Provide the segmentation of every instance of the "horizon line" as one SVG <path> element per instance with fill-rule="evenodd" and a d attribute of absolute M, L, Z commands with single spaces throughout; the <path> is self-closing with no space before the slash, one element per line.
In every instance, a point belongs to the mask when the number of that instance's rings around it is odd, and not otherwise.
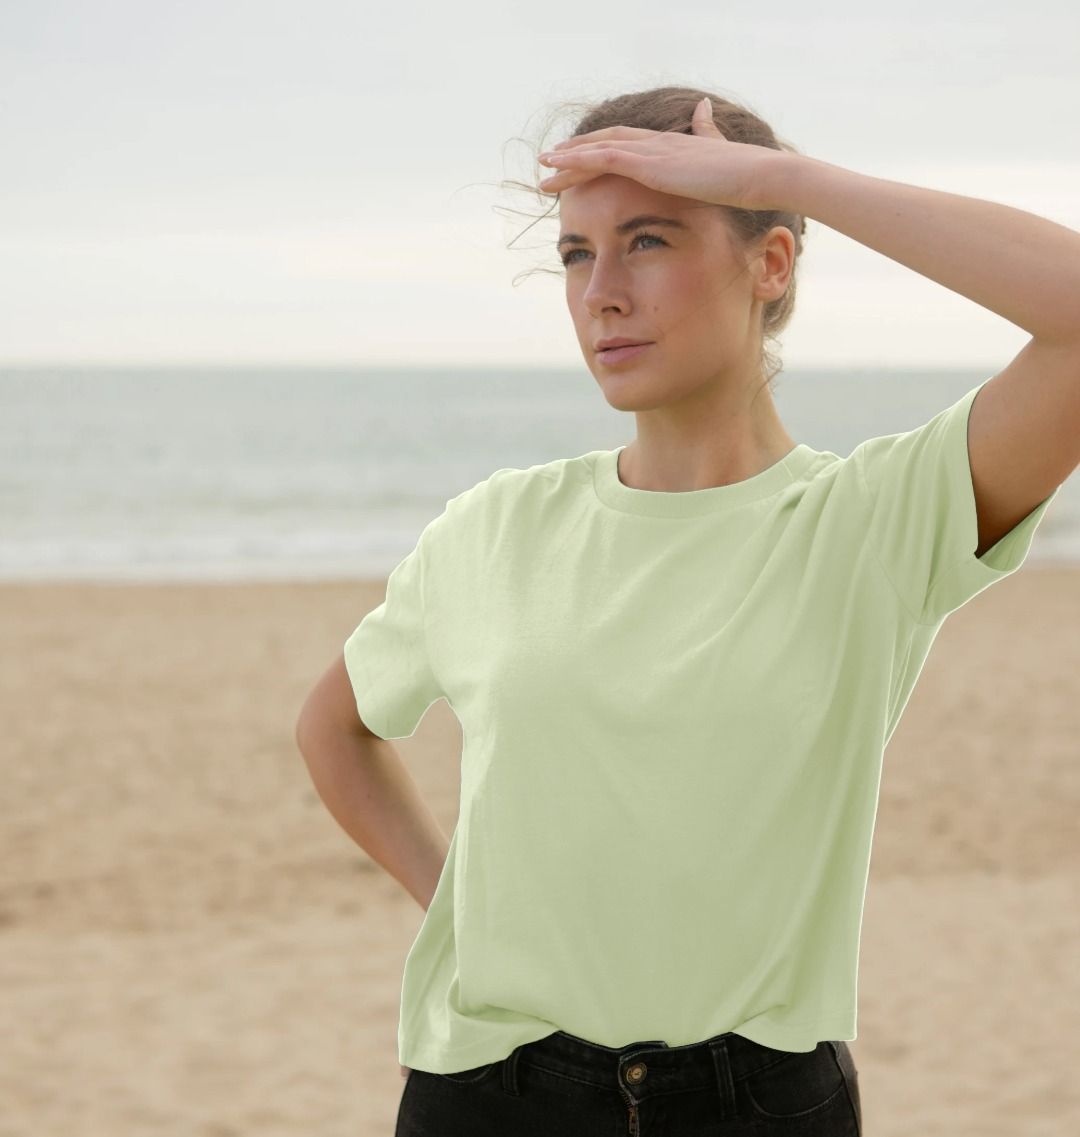
<path fill-rule="evenodd" d="M 574 363 L 541 363 L 529 365 L 509 361 L 479 362 L 457 361 L 398 361 L 394 362 L 299 360 L 238 361 L 234 360 L 129 360 L 0 360 L 0 370 L 93 369 L 131 370 L 138 369 L 180 369 L 270 370 L 303 369 L 379 371 L 398 370 L 510 370 L 515 372 L 564 370 L 568 371 L 587 370 L 584 360 Z M 964 363 L 898 362 L 891 355 L 890 362 L 862 359 L 785 365 L 779 374 L 797 371 L 856 369 L 871 369 L 881 371 L 985 371 L 995 373 L 1005 367 L 1009 360 Z"/>

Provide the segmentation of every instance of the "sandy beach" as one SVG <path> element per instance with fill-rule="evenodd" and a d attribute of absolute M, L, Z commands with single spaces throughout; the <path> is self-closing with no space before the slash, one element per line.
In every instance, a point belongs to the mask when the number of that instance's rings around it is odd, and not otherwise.
<path fill-rule="evenodd" d="M 0 1013 L 6 1026 L 0 1073 L 0 1137 L 390 1137 L 402 1088 L 396 1050 L 399 985 L 404 959 L 424 913 L 413 899 L 342 832 L 317 796 L 293 739 L 296 715 L 307 692 L 363 615 L 383 597 L 384 581 L 283 584 L 0 584 L 3 654 L 3 820 L 0 865 Z M 1080 937 L 1080 569 L 1031 565 L 983 593 L 946 621 L 886 755 L 861 946 L 859 1038 L 850 1044 L 859 1072 L 866 1137 L 1059 1137 L 1080 1131 L 1080 971 L 1074 966 Z M 396 743 L 448 834 L 456 821 L 461 734 L 450 708 L 439 701 L 412 738 Z"/>

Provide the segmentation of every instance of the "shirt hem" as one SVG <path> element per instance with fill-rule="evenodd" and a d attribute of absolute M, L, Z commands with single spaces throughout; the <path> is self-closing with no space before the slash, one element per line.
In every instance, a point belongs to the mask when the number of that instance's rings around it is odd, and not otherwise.
<path fill-rule="evenodd" d="M 856 1024 L 851 1013 L 808 1019 L 790 1020 L 778 1025 L 751 1021 L 724 1033 L 737 1034 L 768 1048 L 791 1052 L 810 1052 L 822 1041 L 854 1041 L 857 1037 Z M 543 1032 L 524 1038 L 506 1050 L 493 1051 L 490 1041 L 467 1047 L 424 1049 L 414 1051 L 411 1062 L 404 1053 L 399 1052 L 399 1064 L 411 1069 L 418 1069 L 434 1073 L 456 1073 L 503 1060 L 519 1047 L 539 1040 L 557 1032 L 560 1028 L 550 1024 Z M 816 1036 L 808 1047 L 804 1046 L 807 1032 Z"/>

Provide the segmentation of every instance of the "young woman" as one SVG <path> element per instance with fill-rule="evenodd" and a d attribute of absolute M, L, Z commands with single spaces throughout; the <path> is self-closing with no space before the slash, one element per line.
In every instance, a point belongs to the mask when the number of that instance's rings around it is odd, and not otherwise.
<path fill-rule="evenodd" d="M 622 95 L 595 106 L 542 162 L 553 172 L 540 187 L 558 198 L 567 304 L 585 361 L 609 405 L 634 414 L 636 434 L 625 446 L 498 472 L 451 499 L 388 579 L 385 601 L 362 619 L 301 713 L 297 738 L 320 792 L 337 819 L 427 909 L 403 976 L 398 1056 L 407 1074 L 396 1137 L 754 1134 L 859 1135 L 859 1081 L 847 1041 L 855 1039 L 858 947 L 882 756 L 944 618 L 1019 566 L 1056 491 L 1080 460 L 1080 234 L 1008 206 L 873 178 L 798 154 L 748 109 L 693 89 L 671 87 Z M 792 440 L 771 401 L 765 344 L 789 319 L 805 217 L 842 232 L 1024 327 L 1033 338 L 1006 368 L 915 430 L 862 442 L 846 459 Z M 448 843 L 388 740 L 411 735 L 428 706 L 445 696 L 462 724 L 461 807 Z"/>

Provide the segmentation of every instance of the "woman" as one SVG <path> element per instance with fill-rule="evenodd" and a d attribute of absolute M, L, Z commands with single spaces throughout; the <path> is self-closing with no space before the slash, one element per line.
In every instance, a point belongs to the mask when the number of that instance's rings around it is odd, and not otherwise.
<path fill-rule="evenodd" d="M 1080 234 L 1002 205 L 875 179 L 799 155 L 744 106 L 672 86 L 602 101 L 543 162 L 553 171 L 540 188 L 558 197 L 567 302 L 585 361 L 610 405 L 635 414 L 636 436 L 627 445 L 495 474 L 451 499 L 388 579 L 385 600 L 361 621 L 301 712 L 297 739 L 321 795 L 341 825 L 427 909 L 404 969 L 398 1043 L 405 1084 L 396 1135 L 759 1134 L 848 1135 L 862 1130 L 858 1077 L 847 1041 L 855 1039 L 858 946 L 882 755 L 945 616 L 1021 566 L 1041 517 L 1080 457 Z M 815 218 L 1025 327 L 1034 337 L 1006 369 L 914 431 L 866 440 L 846 459 L 792 440 L 773 406 L 764 344 L 790 317 L 805 217 Z M 411 735 L 430 703 L 445 696 L 463 727 L 460 818 L 448 843 L 388 740 Z"/>

